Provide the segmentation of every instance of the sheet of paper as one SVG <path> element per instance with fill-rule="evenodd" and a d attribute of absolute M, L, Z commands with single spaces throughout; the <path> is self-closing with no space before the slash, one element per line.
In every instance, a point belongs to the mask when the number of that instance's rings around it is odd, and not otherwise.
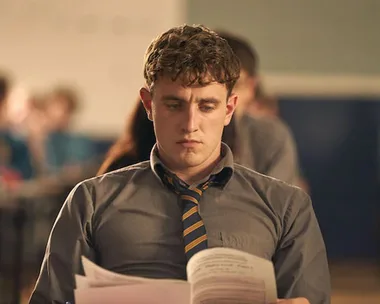
<path fill-rule="evenodd" d="M 202 251 L 192 257 L 187 266 L 188 281 L 192 284 L 192 304 L 232 303 L 247 304 L 258 304 L 275 303 L 277 300 L 277 295 L 274 271 L 272 262 L 235 249 L 225 248 L 214 248 Z"/>
<path fill-rule="evenodd" d="M 76 289 L 88 288 L 91 287 L 88 279 L 84 276 L 78 275 L 76 273 L 75 277 Z"/>
<path fill-rule="evenodd" d="M 165 303 L 186 304 L 190 304 L 190 285 L 185 282 L 183 284 L 179 284 L 168 282 L 163 283 L 150 283 L 134 285 L 96 288 L 75 289 L 75 304 L 103 304 L 105 303 L 110 304 L 160 304 Z"/>
<path fill-rule="evenodd" d="M 148 283 L 154 283 L 159 282 L 161 283 L 166 282 L 176 284 L 181 284 L 185 282 L 181 280 L 159 279 L 151 279 L 133 276 L 120 274 L 113 272 L 103 268 L 86 258 L 87 257 L 82 256 L 82 263 L 85 275 L 87 280 L 87 284 L 91 287 L 113 286 L 118 285 L 130 285 Z"/>

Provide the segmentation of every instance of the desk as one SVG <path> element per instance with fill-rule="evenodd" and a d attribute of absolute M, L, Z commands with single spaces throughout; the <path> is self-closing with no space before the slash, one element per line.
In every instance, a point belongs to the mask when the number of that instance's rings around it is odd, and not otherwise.
<path fill-rule="evenodd" d="M 22 281 L 24 268 L 25 239 L 26 225 L 30 215 L 31 206 L 42 200 L 55 204 L 59 199 L 59 204 L 63 203 L 62 196 L 67 194 L 67 189 L 73 187 L 68 183 L 58 183 L 58 180 L 36 180 L 24 183 L 15 191 L 8 191 L 0 190 L 0 224 L 5 211 L 11 215 L 12 230 L 14 231 L 15 244 L 12 246 L 14 254 L 11 257 L 11 267 L 10 269 L 12 278 L 11 299 L 10 303 L 19 304 L 21 300 Z M 3 252 L 3 240 L 4 232 L 0 231 L 0 261 L 3 260 L 1 256 Z M 0 271 L 3 265 L 4 264 L 0 263 Z"/>

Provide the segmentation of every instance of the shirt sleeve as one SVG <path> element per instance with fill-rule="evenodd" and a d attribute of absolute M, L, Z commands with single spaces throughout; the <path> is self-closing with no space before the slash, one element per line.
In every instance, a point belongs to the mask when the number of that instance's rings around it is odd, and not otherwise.
<path fill-rule="evenodd" d="M 31 296 L 29 303 L 33 304 L 56 303 L 74 303 L 75 274 L 83 274 L 83 270 L 81 264 L 81 256 L 83 255 L 94 261 L 94 254 L 90 241 L 91 231 L 91 219 L 93 212 L 93 206 L 90 192 L 84 183 L 79 183 L 71 192 L 67 198 L 54 224 L 48 240 L 47 246 L 40 273 L 34 290 Z"/>
<path fill-rule="evenodd" d="M 325 246 L 319 226 L 312 205 L 310 197 L 299 189 L 297 189 L 290 202 L 284 217 L 282 236 L 273 259 L 275 267 L 278 295 L 279 298 L 288 298 L 305 297 L 313 304 L 329 304 L 331 288 L 330 285 L 330 277 Z"/>

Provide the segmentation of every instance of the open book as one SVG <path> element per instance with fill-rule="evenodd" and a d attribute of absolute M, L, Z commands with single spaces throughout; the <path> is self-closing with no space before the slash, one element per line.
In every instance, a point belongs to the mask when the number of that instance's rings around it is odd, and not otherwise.
<path fill-rule="evenodd" d="M 209 248 L 194 255 L 188 263 L 187 268 L 188 281 L 164 279 L 150 279 L 133 276 L 118 274 L 102 268 L 82 256 L 82 260 L 85 276 L 76 275 L 76 281 L 75 300 L 76 304 L 102 304 L 106 303 L 113 304 L 160 304 L 164 303 L 173 304 L 259 304 L 277 303 L 277 296 L 274 270 L 272 262 L 238 250 L 227 248 Z"/>

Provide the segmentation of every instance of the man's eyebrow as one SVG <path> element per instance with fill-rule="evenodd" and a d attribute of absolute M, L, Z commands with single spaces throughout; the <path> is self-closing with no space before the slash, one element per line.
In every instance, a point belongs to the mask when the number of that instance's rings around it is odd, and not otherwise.
<path fill-rule="evenodd" d="M 216 98 L 211 97 L 209 98 L 202 98 L 198 101 L 201 103 L 207 103 L 218 104 L 222 102 L 220 100 Z"/>
<path fill-rule="evenodd" d="M 182 98 L 175 95 L 164 95 L 162 98 L 162 100 L 167 101 L 173 101 L 186 102 L 186 100 Z"/>
<path fill-rule="evenodd" d="M 164 95 L 162 98 L 163 101 L 176 101 L 184 103 L 188 102 L 185 99 L 178 96 L 169 94 L 170 95 Z M 197 103 L 209 103 L 217 105 L 218 104 L 222 102 L 218 99 L 213 97 L 206 98 L 208 97 L 204 98 L 199 98 L 201 99 L 197 100 Z"/>

